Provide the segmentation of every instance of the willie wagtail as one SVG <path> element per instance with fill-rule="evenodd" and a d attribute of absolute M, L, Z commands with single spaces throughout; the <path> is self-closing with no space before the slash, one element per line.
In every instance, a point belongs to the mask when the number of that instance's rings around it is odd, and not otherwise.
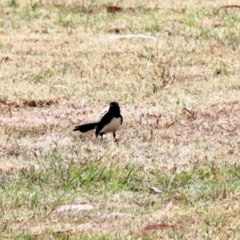
<path fill-rule="evenodd" d="M 105 114 L 99 122 L 90 123 L 81 125 L 75 127 L 73 131 L 79 131 L 84 133 L 90 130 L 96 129 L 95 135 L 97 136 L 100 135 L 102 140 L 104 134 L 112 132 L 113 134 L 114 139 L 116 140 L 116 135 L 115 133 L 118 128 L 119 128 L 123 121 L 123 119 L 120 113 L 120 108 L 118 103 L 116 102 L 111 102 L 110 105 L 108 112 Z"/>

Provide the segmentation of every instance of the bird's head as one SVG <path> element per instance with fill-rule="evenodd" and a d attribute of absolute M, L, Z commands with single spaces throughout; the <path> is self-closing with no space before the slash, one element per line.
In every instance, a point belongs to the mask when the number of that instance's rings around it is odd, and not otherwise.
<path fill-rule="evenodd" d="M 116 102 L 112 102 L 111 101 L 109 110 L 111 111 L 115 111 L 120 112 L 120 108 L 118 103 Z"/>
<path fill-rule="evenodd" d="M 119 104 L 116 102 L 111 102 L 110 104 L 110 108 L 113 107 L 119 107 Z"/>

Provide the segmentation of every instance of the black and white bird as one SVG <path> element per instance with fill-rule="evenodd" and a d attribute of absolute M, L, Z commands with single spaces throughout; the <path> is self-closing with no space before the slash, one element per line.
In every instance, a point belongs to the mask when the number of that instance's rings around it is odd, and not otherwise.
<path fill-rule="evenodd" d="M 102 140 L 104 134 L 113 132 L 112 133 L 114 138 L 116 141 L 116 131 L 120 126 L 123 122 L 123 118 L 120 112 L 120 108 L 118 103 L 116 102 L 111 102 L 110 105 L 108 112 L 105 114 L 99 122 L 90 123 L 81 125 L 75 127 L 73 131 L 77 131 L 84 132 L 82 133 L 95 129 L 97 130 L 95 132 L 96 138 L 100 135 Z"/>

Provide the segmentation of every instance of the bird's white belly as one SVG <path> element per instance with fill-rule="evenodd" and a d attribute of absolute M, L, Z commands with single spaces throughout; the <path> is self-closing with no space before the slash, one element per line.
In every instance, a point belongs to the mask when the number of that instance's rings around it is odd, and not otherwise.
<path fill-rule="evenodd" d="M 104 127 L 101 131 L 103 133 L 115 132 L 119 127 L 121 124 L 121 119 L 120 117 L 118 118 L 114 118 L 106 125 Z"/>

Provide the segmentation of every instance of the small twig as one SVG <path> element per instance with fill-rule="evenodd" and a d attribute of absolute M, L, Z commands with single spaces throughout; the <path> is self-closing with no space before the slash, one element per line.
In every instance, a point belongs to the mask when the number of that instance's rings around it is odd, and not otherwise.
<path fill-rule="evenodd" d="M 141 125 L 142 121 L 142 119 L 144 116 L 144 114 L 141 114 L 140 117 L 139 121 L 139 125 Z"/>
<path fill-rule="evenodd" d="M 166 128 L 169 128 L 177 122 L 177 120 L 174 121 L 166 126 Z"/>
<path fill-rule="evenodd" d="M 229 124 L 225 123 L 225 125 L 230 126 L 230 128 L 231 129 L 228 129 L 224 127 L 223 128 L 223 123 L 222 125 L 218 125 L 218 127 L 228 132 L 232 132 L 236 131 L 236 127 L 231 127 L 232 126 Z"/>
<path fill-rule="evenodd" d="M 131 34 L 127 35 L 112 35 L 108 36 L 108 39 L 111 40 L 126 39 L 138 38 L 141 39 L 148 39 L 152 40 L 157 41 L 157 38 L 152 36 L 142 35 L 143 34 L 138 35 Z"/>
<path fill-rule="evenodd" d="M 153 133 L 153 129 L 151 129 L 151 135 L 150 140 L 153 140 L 154 134 Z"/>
<path fill-rule="evenodd" d="M 191 120 L 195 120 L 197 115 L 194 111 L 190 111 L 190 110 L 184 107 L 183 110 L 190 114 L 192 116 L 189 116 L 193 119 Z"/>
<path fill-rule="evenodd" d="M 184 110 L 191 114 L 192 115 L 193 114 L 192 111 L 188 110 L 185 106 L 183 109 Z"/>
<path fill-rule="evenodd" d="M 221 9 L 232 8 L 240 8 L 240 5 L 227 5 L 223 6 L 219 8 L 218 8 L 216 12 L 218 13 Z"/>
<path fill-rule="evenodd" d="M 11 109 L 10 105 L 9 107 L 8 105 L 8 110 L 11 118 L 13 115 Z"/>

